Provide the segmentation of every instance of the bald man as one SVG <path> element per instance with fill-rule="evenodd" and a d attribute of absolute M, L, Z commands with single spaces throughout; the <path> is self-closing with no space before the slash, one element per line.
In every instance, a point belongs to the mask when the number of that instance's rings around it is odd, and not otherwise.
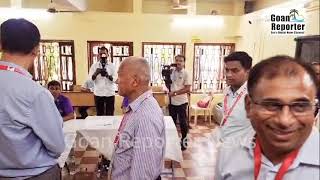
<path fill-rule="evenodd" d="M 129 105 L 126 110 L 118 131 L 118 133 L 114 141 L 115 147 L 115 152 L 113 157 L 112 170 L 112 180 L 152 180 L 161 179 L 160 175 L 163 163 L 165 148 L 165 129 L 163 113 L 157 102 L 149 89 L 150 73 L 150 69 L 148 63 L 145 59 L 138 57 L 129 57 L 122 62 L 118 71 L 118 78 L 116 82 L 119 88 L 118 94 L 129 99 Z"/>

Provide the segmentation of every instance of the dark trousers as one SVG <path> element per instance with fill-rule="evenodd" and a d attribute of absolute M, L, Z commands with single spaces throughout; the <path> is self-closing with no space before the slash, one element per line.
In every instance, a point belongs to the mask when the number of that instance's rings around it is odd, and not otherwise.
<path fill-rule="evenodd" d="M 82 107 L 78 107 L 80 108 L 78 109 L 81 116 L 81 119 L 85 119 L 88 115 L 87 110 L 91 107 L 87 106 L 80 106 Z"/>
<path fill-rule="evenodd" d="M 179 106 L 169 104 L 169 113 L 173 120 L 176 125 L 177 119 L 179 119 L 180 129 L 181 127 L 181 132 L 182 136 L 181 141 L 184 141 L 185 137 L 186 138 L 188 131 L 187 116 L 186 111 L 188 103 L 184 103 L 186 104 L 178 105 Z"/>
<path fill-rule="evenodd" d="M 113 116 L 114 114 L 114 108 L 115 96 L 105 97 L 107 96 L 94 96 L 96 108 L 97 114 L 97 116 L 105 116 L 103 115 Z"/>

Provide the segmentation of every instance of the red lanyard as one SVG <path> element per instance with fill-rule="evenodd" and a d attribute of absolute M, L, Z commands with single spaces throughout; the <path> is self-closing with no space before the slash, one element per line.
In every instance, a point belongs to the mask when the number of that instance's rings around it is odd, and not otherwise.
<path fill-rule="evenodd" d="M 0 70 L 2 70 L 14 72 L 24 75 L 26 75 L 24 72 L 17 68 L 12 67 L 3 65 L 0 65 Z"/>
<path fill-rule="evenodd" d="M 120 126 L 119 126 L 117 134 L 114 140 L 114 144 L 117 145 L 119 144 L 120 136 L 120 135 L 123 131 L 126 125 L 129 118 L 127 118 L 127 114 L 125 114 L 122 119 Z"/>
<path fill-rule="evenodd" d="M 288 155 L 282 163 L 282 164 L 277 174 L 276 175 L 275 180 L 282 180 L 285 174 L 294 161 L 297 156 L 299 149 L 298 149 L 288 154 Z M 260 172 L 261 167 L 261 163 L 262 155 L 260 143 L 259 139 L 257 137 L 256 141 L 256 145 L 254 149 L 254 179 L 257 180 L 258 180 L 259 170 Z"/>
<path fill-rule="evenodd" d="M 237 97 L 237 98 L 229 110 L 228 111 L 227 100 L 227 94 L 224 98 L 224 118 L 222 122 L 222 126 L 221 124 L 222 127 L 226 122 L 231 113 L 238 102 L 244 93 L 246 89 L 247 88 L 244 88 Z"/>

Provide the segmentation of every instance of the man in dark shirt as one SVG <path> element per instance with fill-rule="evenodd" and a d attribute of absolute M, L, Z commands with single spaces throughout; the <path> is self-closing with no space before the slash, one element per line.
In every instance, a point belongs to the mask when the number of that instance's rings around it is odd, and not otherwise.
<path fill-rule="evenodd" d="M 48 88 L 52 95 L 53 95 L 55 104 L 56 104 L 57 108 L 62 116 L 64 121 L 74 119 L 74 111 L 71 103 L 69 99 L 61 94 L 61 84 L 57 81 L 50 81 L 48 84 Z"/>

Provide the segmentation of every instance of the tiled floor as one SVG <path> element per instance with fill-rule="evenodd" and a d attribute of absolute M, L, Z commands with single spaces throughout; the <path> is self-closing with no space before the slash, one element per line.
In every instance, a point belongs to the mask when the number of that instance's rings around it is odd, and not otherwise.
<path fill-rule="evenodd" d="M 214 173 L 215 153 L 216 148 L 210 139 L 210 135 L 214 129 L 216 125 L 211 125 L 210 126 L 208 122 L 204 122 L 200 119 L 197 126 L 192 126 L 191 124 L 192 129 L 190 129 L 189 134 L 188 149 L 183 152 L 183 163 L 173 162 L 174 170 L 174 178 L 170 175 L 162 175 L 162 179 L 167 180 L 171 179 L 180 180 L 213 180 Z M 76 163 L 80 163 L 80 172 L 73 176 L 67 175 L 65 169 L 63 175 L 64 173 L 63 179 L 68 180 L 74 179 L 79 180 L 89 180 L 102 179 L 96 177 L 95 171 L 98 160 L 99 153 L 94 149 L 88 147 L 87 149 L 83 149 L 75 148 Z M 168 171 L 171 167 L 171 162 L 166 160 L 165 165 Z"/>

